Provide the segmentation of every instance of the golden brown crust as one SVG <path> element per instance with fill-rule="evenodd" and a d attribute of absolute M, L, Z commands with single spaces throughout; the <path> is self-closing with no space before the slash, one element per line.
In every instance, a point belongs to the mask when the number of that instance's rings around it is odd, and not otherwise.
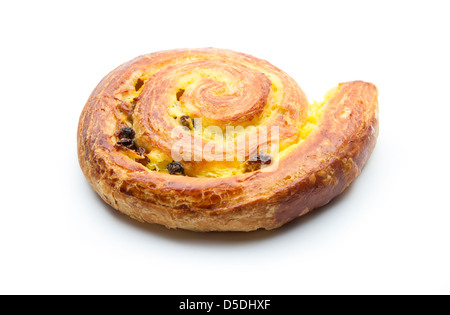
<path fill-rule="evenodd" d="M 78 153 L 80 166 L 93 189 L 111 206 L 140 221 L 161 224 L 169 228 L 179 228 L 197 231 L 249 231 L 261 228 L 272 229 L 327 203 L 341 192 L 358 176 L 374 148 L 378 133 L 377 89 L 373 84 L 357 81 L 340 84 L 338 90 L 326 103 L 318 125 L 303 142 L 279 162 L 278 170 L 274 172 L 255 172 L 220 178 L 203 178 L 171 175 L 159 172 L 151 172 L 142 165 L 129 158 L 114 146 L 114 135 L 118 122 L 116 111 L 118 106 L 117 95 L 127 91 L 121 89 L 136 73 L 153 72 L 149 80 L 163 80 L 167 72 L 178 70 L 172 65 L 174 60 L 188 55 L 192 58 L 222 54 L 232 59 L 254 63 L 259 63 L 284 77 L 285 73 L 266 62 L 244 54 L 210 48 L 193 50 L 176 50 L 141 56 L 119 67 L 106 76 L 92 93 L 81 115 L 78 130 Z M 153 103 L 155 99 L 164 104 L 165 88 L 171 82 L 164 82 L 140 97 L 135 109 L 135 125 L 142 125 L 136 129 L 143 142 L 149 142 L 163 149 L 171 145 L 170 132 L 165 135 L 152 127 L 170 128 L 164 120 L 163 107 Z M 236 105 L 213 112 L 202 112 L 206 107 L 200 105 L 198 110 L 210 120 L 216 122 L 224 118 L 238 122 L 247 122 L 259 114 L 264 103 L 260 98 L 267 94 L 267 78 L 253 73 L 255 82 L 260 88 L 259 93 L 246 96 L 248 106 L 243 109 L 244 115 L 240 115 Z M 285 86 L 294 90 L 295 100 L 286 101 L 286 106 L 296 103 L 296 110 L 287 109 L 289 115 L 293 115 L 299 120 L 303 119 L 307 105 L 306 97 L 297 85 L 289 80 Z M 194 97 L 215 103 L 205 91 L 194 91 L 184 97 Z M 286 134 L 280 131 L 280 138 L 290 134 L 287 127 Z M 227 67 L 214 63 L 213 67 Z"/>

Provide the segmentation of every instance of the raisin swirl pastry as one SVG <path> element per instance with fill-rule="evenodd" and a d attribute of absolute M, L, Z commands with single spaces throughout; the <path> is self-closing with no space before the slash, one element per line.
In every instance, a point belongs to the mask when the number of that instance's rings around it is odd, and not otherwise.
<path fill-rule="evenodd" d="M 93 189 L 111 206 L 139 221 L 161 224 L 169 228 L 179 228 L 197 231 L 249 231 L 261 228 L 274 229 L 327 203 L 341 192 L 358 176 L 374 148 L 378 133 L 377 88 L 372 84 L 360 81 L 342 83 L 328 92 L 323 101 L 309 104 L 305 95 L 296 82 L 285 73 L 267 62 L 248 55 L 227 50 L 208 48 L 171 50 L 140 56 L 122 65 L 107 75 L 93 91 L 80 117 L 78 131 L 78 155 L 81 168 Z"/>

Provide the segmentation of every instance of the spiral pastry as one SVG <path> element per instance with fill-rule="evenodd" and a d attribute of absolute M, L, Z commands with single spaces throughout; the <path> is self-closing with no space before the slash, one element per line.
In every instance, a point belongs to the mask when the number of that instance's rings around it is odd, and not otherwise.
<path fill-rule="evenodd" d="M 120 66 L 105 77 L 92 93 L 81 115 L 78 130 L 78 153 L 80 165 L 91 186 L 112 207 L 140 221 L 161 224 L 169 228 L 179 228 L 197 231 L 248 231 L 261 228 L 272 229 L 327 203 L 345 189 L 357 176 L 373 151 L 378 133 L 377 89 L 374 85 L 360 81 L 343 83 L 328 92 L 322 102 L 309 103 L 304 93 L 292 78 L 266 61 L 244 54 L 227 50 L 209 48 L 171 50 L 140 56 Z"/>

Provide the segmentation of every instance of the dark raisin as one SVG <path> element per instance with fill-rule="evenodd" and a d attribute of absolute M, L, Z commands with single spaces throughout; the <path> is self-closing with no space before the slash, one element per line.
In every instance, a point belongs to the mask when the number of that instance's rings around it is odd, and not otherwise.
<path fill-rule="evenodd" d="M 246 172 L 249 172 L 256 171 L 261 169 L 263 165 L 270 165 L 272 161 L 272 160 L 271 156 L 265 153 L 258 153 L 250 158 L 250 159 L 246 161 L 245 168 Z"/>
<path fill-rule="evenodd" d="M 180 100 L 182 96 L 185 91 L 184 89 L 179 89 L 176 94 L 177 101 L 181 101 Z"/>
<path fill-rule="evenodd" d="M 185 115 L 180 117 L 180 124 L 185 127 L 189 128 L 191 131 L 194 127 L 194 120 L 189 116 Z"/>
<path fill-rule="evenodd" d="M 167 168 L 170 174 L 175 175 L 185 175 L 184 168 L 182 164 L 178 162 L 174 162 L 174 161 L 170 163 L 169 163 L 166 168 Z"/>
<path fill-rule="evenodd" d="M 122 139 L 117 141 L 116 146 L 127 147 L 125 148 L 133 149 L 135 148 L 134 141 L 131 139 Z"/>
<path fill-rule="evenodd" d="M 139 78 L 136 83 L 135 85 L 135 89 L 136 91 L 141 90 L 139 89 L 143 86 L 144 82 Z"/>
<path fill-rule="evenodd" d="M 132 128 L 128 127 L 123 127 L 118 131 L 117 135 L 121 140 L 124 139 L 128 139 L 132 140 L 134 138 L 135 134 L 134 130 Z"/>
<path fill-rule="evenodd" d="M 262 165 L 270 165 L 272 161 L 272 159 L 270 155 L 265 153 L 259 153 L 256 158 L 257 160 L 261 162 Z"/>

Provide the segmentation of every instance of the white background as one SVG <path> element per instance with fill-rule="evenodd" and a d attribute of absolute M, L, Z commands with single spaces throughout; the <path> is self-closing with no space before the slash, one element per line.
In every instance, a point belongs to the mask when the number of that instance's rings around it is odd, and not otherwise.
<path fill-rule="evenodd" d="M 137 293 L 160 294 L 219 294 L 408 293 L 450 293 L 450 179 L 448 150 L 450 47 L 449 5 L 444 1 L 308 1 L 308 5 L 297 1 L 172 1 L 88 1 L 84 2 L 2 1 L 0 7 L 1 56 L 0 61 L 1 112 L 2 116 L 0 244 L 0 293 Z M 90 188 L 78 166 L 76 151 L 76 131 L 79 115 L 90 93 L 103 76 L 122 63 L 138 55 L 164 49 L 209 46 L 238 50 L 268 60 L 291 75 L 312 100 L 320 100 L 326 91 L 341 82 L 358 79 L 372 82 L 379 87 L 380 135 L 376 149 L 363 172 L 347 191 L 329 205 L 272 232 L 199 234 L 137 223 L 118 213 L 102 202 Z"/>

